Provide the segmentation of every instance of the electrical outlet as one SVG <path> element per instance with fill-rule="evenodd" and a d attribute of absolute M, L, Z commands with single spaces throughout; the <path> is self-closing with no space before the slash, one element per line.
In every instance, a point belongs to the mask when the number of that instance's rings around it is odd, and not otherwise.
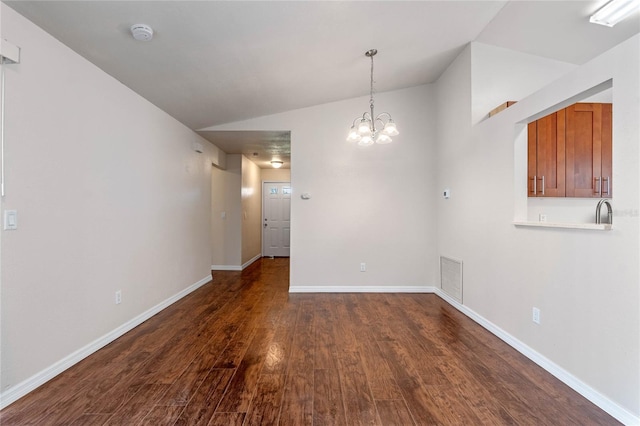
<path fill-rule="evenodd" d="M 360 264 L 360 270 L 361 272 L 365 272 L 366 270 L 366 262 L 365 264 L 364 262 Z"/>
<path fill-rule="evenodd" d="M 120 304 L 122 301 L 122 292 L 119 290 L 115 292 L 115 304 Z"/>
<path fill-rule="evenodd" d="M 533 306 L 532 315 L 532 319 L 534 323 L 539 324 L 540 324 L 540 311 L 538 308 L 534 307 Z"/>
<path fill-rule="evenodd" d="M 542 222 L 547 222 L 547 215 L 545 214 L 540 214 L 539 217 L 539 221 Z"/>

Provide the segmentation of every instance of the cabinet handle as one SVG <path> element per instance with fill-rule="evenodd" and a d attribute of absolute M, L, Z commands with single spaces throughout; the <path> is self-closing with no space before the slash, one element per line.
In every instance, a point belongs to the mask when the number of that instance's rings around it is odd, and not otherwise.
<path fill-rule="evenodd" d="M 537 193 L 537 176 L 534 175 L 533 180 L 533 195 L 536 195 Z"/>
<path fill-rule="evenodd" d="M 543 175 L 541 179 L 542 181 L 542 192 L 541 190 L 542 195 L 545 195 L 545 176 Z"/>
<path fill-rule="evenodd" d="M 602 190 L 602 186 L 603 182 L 602 176 L 600 176 L 599 181 L 599 195 L 601 196 L 603 192 Z"/>
<path fill-rule="evenodd" d="M 610 178 L 609 176 L 603 179 L 607 180 L 606 181 L 607 186 L 606 187 L 606 194 L 609 195 L 610 195 Z"/>

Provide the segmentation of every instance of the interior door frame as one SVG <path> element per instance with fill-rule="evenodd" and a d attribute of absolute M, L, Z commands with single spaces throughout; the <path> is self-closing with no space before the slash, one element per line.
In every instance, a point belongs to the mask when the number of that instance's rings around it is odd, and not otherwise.
<path fill-rule="evenodd" d="M 261 220 L 260 224 L 261 228 L 261 252 L 263 258 L 266 250 L 264 246 L 265 242 L 264 233 L 265 211 L 265 194 L 261 193 Z M 288 184 L 291 186 L 291 180 L 263 180 L 261 183 L 261 192 L 264 192 L 264 186 L 266 183 L 275 184 Z"/>

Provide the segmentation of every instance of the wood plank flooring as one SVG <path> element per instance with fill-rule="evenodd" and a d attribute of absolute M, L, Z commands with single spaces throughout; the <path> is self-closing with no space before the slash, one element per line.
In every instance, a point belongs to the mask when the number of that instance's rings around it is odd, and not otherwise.
<path fill-rule="evenodd" d="M 215 272 L 213 281 L 168 308 L 125 335 L 0 412 L 0 424 L 7 425 L 433 425 L 612 425 L 618 422 L 437 297 L 429 294 L 288 294 L 289 259 L 264 259 L 241 272 Z"/>

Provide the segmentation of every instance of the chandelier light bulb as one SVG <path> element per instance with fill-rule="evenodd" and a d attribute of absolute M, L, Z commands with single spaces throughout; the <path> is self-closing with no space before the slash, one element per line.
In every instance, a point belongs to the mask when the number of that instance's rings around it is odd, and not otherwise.
<path fill-rule="evenodd" d="M 391 119 L 389 119 L 389 120 L 385 125 L 383 129 L 383 133 L 388 136 L 395 136 L 399 134 L 395 122 Z"/>
<path fill-rule="evenodd" d="M 359 135 L 364 136 L 371 135 L 371 128 L 370 123 L 368 120 L 362 119 L 359 124 L 358 129 L 358 131 Z"/>
<path fill-rule="evenodd" d="M 362 138 L 361 137 L 357 130 L 355 126 L 352 126 L 349 132 L 347 139 L 347 141 L 354 141 L 356 142 L 360 140 Z"/>
<path fill-rule="evenodd" d="M 390 137 L 384 133 L 380 133 L 376 138 L 375 142 L 378 144 L 386 144 L 392 142 L 392 141 L 391 137 Z"/>
<path fill-rule="evenodd" d="M 363 146 L 369 146 L 373 144 L 374 142 L 372 137 L 368 135 L 367 136 L 363 136 L 358 143 L 358 145 Z"/>

